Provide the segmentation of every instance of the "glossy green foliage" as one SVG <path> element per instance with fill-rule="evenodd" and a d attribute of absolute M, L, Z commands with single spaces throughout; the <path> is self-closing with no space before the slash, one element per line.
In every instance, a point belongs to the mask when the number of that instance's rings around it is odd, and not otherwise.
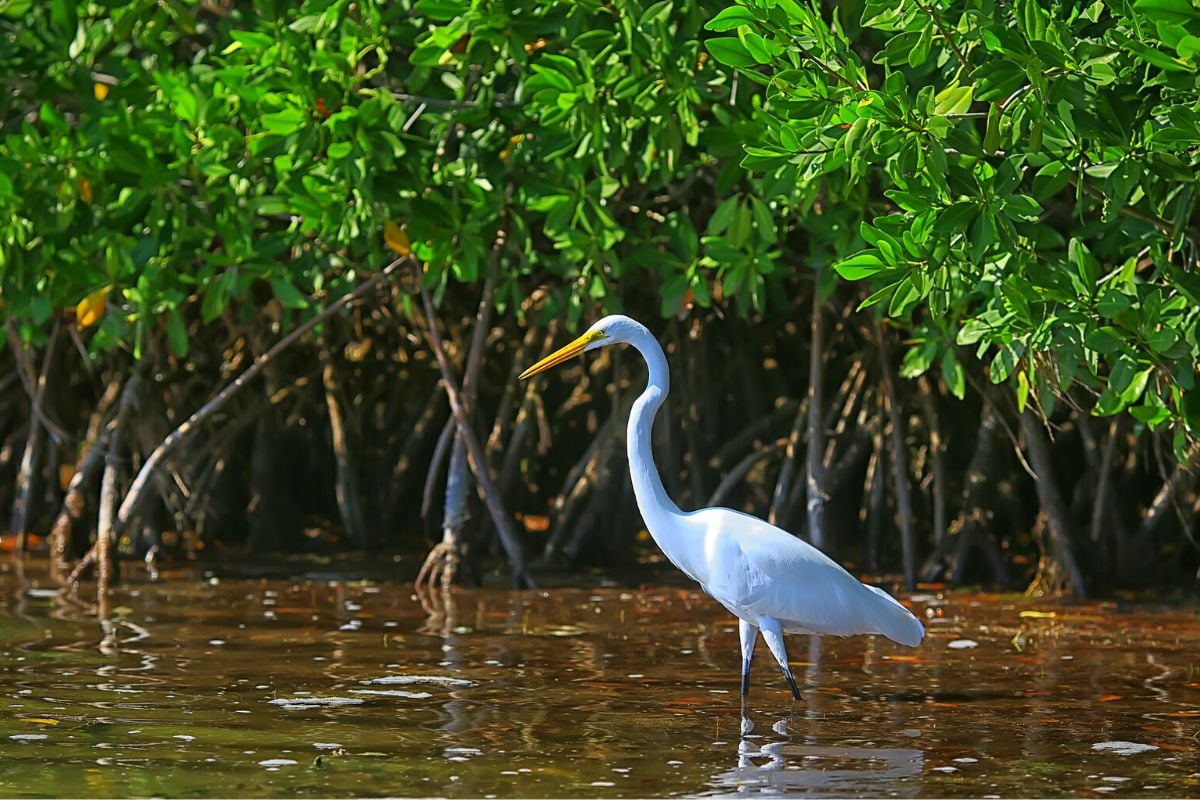
<path fill-rule="evenodd" d="M 1196 390 L 1198 278 L 1196 189 L 1200 150 L 1200 8 L 1191 0 L 1145 0 L 1112 4 L 903 0 L 825 5 L 779 0 L 620 3 L 427 0 L 73 3 L 0 0 L 0 311 L 26 341 L 43 341 L 57 312 L 79 306 L 94 354 L 161 339 L 183 357 L 209 326 L 252 320 L 267 307 L 302 317 L 392 257 L 382 231 L 389 220 L 402 226 L 434 289 L 498 274 L 500 311 L 514 314 L 537 286 L 550 292 L 541 312 L 569 320 L 620 307 L 632 293 L 655 292 L 662 315 L 717 304 L 745 314 L 789 310 L 810 267 L 827 267 L 822 292 L 832 292 L 839 275 L 862 300 L 905 324 L 913 344 L 901 368 L 909 377 L 937 367 L 953 394 L 966 393 L 973 352 L 992 381 L 1012 384 L 1019 402 L 1050 412 L 1067 393 L 1102 415 L 1127 411 L 1148 427 L 1172 426 L 1180 457 L 1200 433 L 1200 391 Z"/>
<path fill-rule="evenodd" d="M 755 131 L 751 95 L 731 96 L 731 73 L 703 51 L 703 25 L 721 6 L 678 2 L 578 3 L 470 2 L 466 0 L 257 2 L 16 3 L 0 3 L 0 299 L 26 341 L 44 339 L 52 314 L 112 286 L 90 347 L 98 354 L 119 346 L 137 351 L 147 335 L 164 336 L 178 355 L 218 316 L 246 321 L 272 299 L 303 316 L 312 297 L 336 296 L 389 258 L 382 230 L 388 220 L 403 225 L 430 287 L 475 282 L 488 270 L 500 275 L 499 307 L 513 311 L 538 284 L 551 287 L 544 313 L 578 318 L 596 306 L 619 307 L 621 289 L 662 291 L 662 312 L 674 313 L 684 301 L 710 305 L 714 292 L 747 309 L 764 307 L 764 277 L 774 270 L 775 219 L 736 164 L 741 144 Z"/>
<path fill-rule="evenodd" d="M 742 159 L 766 186 L 786 187 L 856 219 L 856 243 L 835 266 L 844 280 L 864 282 L 863 306 L 877 306 L 908 327 L 913 343 L 901 370 L 912 377 L 938 365 L 950 390 L 961 397 L 967 389 L 961 357 L 968 350 L 983 360 L 991 382 L 1011 384 L 1021 409 L 1033 402 L 1046 414 L 1068 393 L 1101 416 L 1126 411 L 1148 427 L 1173 426 L 1177 456 L 1184 459 L 1200 434 L 1200 392 L 1196 388 L 1200 302 L 1200 213 L 1200 5 L 1190 0 L 1141 0 L 1119 3 L 874 0 L 830 6 L 786 0 L 751 0 L 724 10 L 706 26 L 720 37 L 706 42 L 713 56 L 762 89 L 761 134 Z"/>

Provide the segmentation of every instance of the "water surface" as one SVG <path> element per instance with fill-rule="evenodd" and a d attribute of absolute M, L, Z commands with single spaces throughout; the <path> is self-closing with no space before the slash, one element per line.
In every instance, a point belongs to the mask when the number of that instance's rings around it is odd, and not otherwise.
<path fill-rule="evenodd" d="M 1060 605 L 999 596 L 922 594 L 906 599 L 930 631 L 924 645 L 912 651 L 877 638 L 789 637 L 791 660 L 805 700 L 795 705 L 761 642 L 745 718 L 737 695 L 739 662 L 736 622 L 700 591 L 673 587 L 572 589 L 520 592 L 480 590 L 419 597 L 406 585 L 322 578 L 304 580 L 171 577 L 155 584 L 138 575 L 117 591 L 102 622 L 94 609 L 56 597 L 43 573 L 6 564 L 1 572 L 0 796 L 368 796 L 533 797 L 770 794 L 861 796 L 1195 796 L 1200 790 L 1200 629 L 1197 609 L 1116 604 Z"/>

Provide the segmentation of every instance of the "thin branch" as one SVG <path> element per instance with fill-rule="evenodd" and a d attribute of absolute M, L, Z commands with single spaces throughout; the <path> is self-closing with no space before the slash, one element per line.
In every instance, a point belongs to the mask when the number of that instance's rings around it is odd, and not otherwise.
<path fill-rule="evenodd" d="M 147 458 L 130 487 L 119 509 L 114 528 L 114 535 L 119 538 L 150 493 L 148 489 L 150 479 L 162 462 L 208 418 L 225 406 L 229 399 L 257 376 L 270 361 L 319 324 L 332 316 L 353 301 L 386 282 L 397 268 L 408 260 L 407 255 L 393 261 L 354 290 L 333 302 L 322 311 L 284 337 L 266 352 L 256 358 L 249 367 L 167 436 Z"/>
<path fill-rule="evenodd" d="M 1174 224 L 1162 218 L 1129 205 L 1123 204 L 1118 208 L 1118 212 L 1132 218 L 1149 223 L 1159 228 L 1169 235 L 1174 233 L 1175 228 Z M 1109 199 L 1100 191 L 1091 185 L 1084 183 L 1082 188 L 1085 194 L 1095 199 L 1102 201 Z M 1186 226 L 1181 229 L 1193 242 L 1200 242 L 1200 228 Z M 1071 184 L 1077 183 L 1072 179 Z"/>
<path fill-rule="evenodd" d="M 931 18 L 937 28 L 945 40 L 952 50 L 963 69 L 970 70 L 970 66 L 958 46 L 950 36 L 948 31 L 940 17 L 932 5 L 928 6 L 923 5 L 920 0 L 916 0 L 916 5 Z"/>
<path fill-rule="evenodd" d="M 818 66 L 818 68 L 839 82 L 852 89 L 861 90 L 864 88 L 856 85 L 847 78 L 829 67 L 829 66 L 815 56 L 812 52 L 797 44 L 793 45 L 809 60 Z"/>

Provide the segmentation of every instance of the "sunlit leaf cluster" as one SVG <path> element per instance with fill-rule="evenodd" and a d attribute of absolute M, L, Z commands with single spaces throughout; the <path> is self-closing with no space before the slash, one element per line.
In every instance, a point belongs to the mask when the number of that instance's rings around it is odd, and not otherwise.
<path fill-rule="evenodd" d="M 26 341 L 43 342 L 55 313 L 100 296 L 116 313 L 87 313 L 93 353 L 122 348 L 138 354 L 147 336 L 164 336 L 180 357 L 203 328 L 222 317 L 245 321 L 272 300 L 296 313 L 346 290 L 360 273 L 411 247 L 431 288 L 499 274 L 500 309 L 513 311 L 537 284 L 553 286 L 544 312 L 577 318 L 596 305 L 619 308 L 623 287 L 663 292 L 663 313 L 674 313 L 685 299 L 707 306 L 716 296 L 747 310 L 765 307 L 764 276 L 775 270 L 776 221 L 737 163 L 740 144 L 753 128 L 750 94 L 735 98 L 734 77 L 703 50 L 703 25 L 720 7 L 678 3 L 473 3 L 461 0 L 212 3 L 202 2 L 87 4 L 59 1 L 42 4 L 6 4 L 0 15 L 0 229 L 0 286 L 7 314 Z"/>
<path fill-rule="evenodd" d="M 814 205 L 833 206 L 855 219 L 857 239 L 835 266 L 843 279 L 862 283 L 864 307 L 876 306 L 908 328 L 912 342 L 901 372 L 914 377 L 938 365 L 950 390 L 961 397 L 967 388 L 961 360 L 970 353 L 982 360 L 990 382 L 1012 385 L 1020 408 L 1032 403 L 1047 415 L 1066 397 L 1102 416 L 1127 411 L 1147 427 L 1173 426 L 1176 452 L 1183 459 L 1200 434 L 1200 392 L 1196 388 L 1200 302 L 1200 213 L 1200 6 L 1191 0 L 1141 0 L 1126 3 L 1016 2 L 896 0 L 830 5 L 782 0 L 747 0 L 724 10 L 708 23 L 710 54 L 760 90 L 762 135 L 746 147 L 742 164 L 757 173 L 762 187 L 794 187 Z"/>

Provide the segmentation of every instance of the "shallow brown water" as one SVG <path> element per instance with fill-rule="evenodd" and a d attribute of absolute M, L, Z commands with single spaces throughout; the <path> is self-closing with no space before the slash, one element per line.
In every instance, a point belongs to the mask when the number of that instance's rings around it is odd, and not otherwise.
<path fill-rule="evenodd" d="M 1048 604 L 994 596 L 914 596 L 910 602 L 930 631 L 923 646 L 911 651 L 882 640 L 789 637 L 792 663 L 806 700 L 795 706 L 760 642 L 745 736 L 737 692 L 739 661 L 735 621 L 700 592 L 677 588 L 456 592 L 451 603 L 424 607 L 408 586 L 339 581 L 139 579 L 118 590 L 103 626 L 90 610 L 56 599 L 33 569 L 22 580 L 10 563 L 0 572 L 2 648 L 0 663 L 0 796 L 367 796 L 534 797 L 774 794 L 861 796 L 1195 796 L 1200 790 L 1200 627 L 1197 609 Z"/>

